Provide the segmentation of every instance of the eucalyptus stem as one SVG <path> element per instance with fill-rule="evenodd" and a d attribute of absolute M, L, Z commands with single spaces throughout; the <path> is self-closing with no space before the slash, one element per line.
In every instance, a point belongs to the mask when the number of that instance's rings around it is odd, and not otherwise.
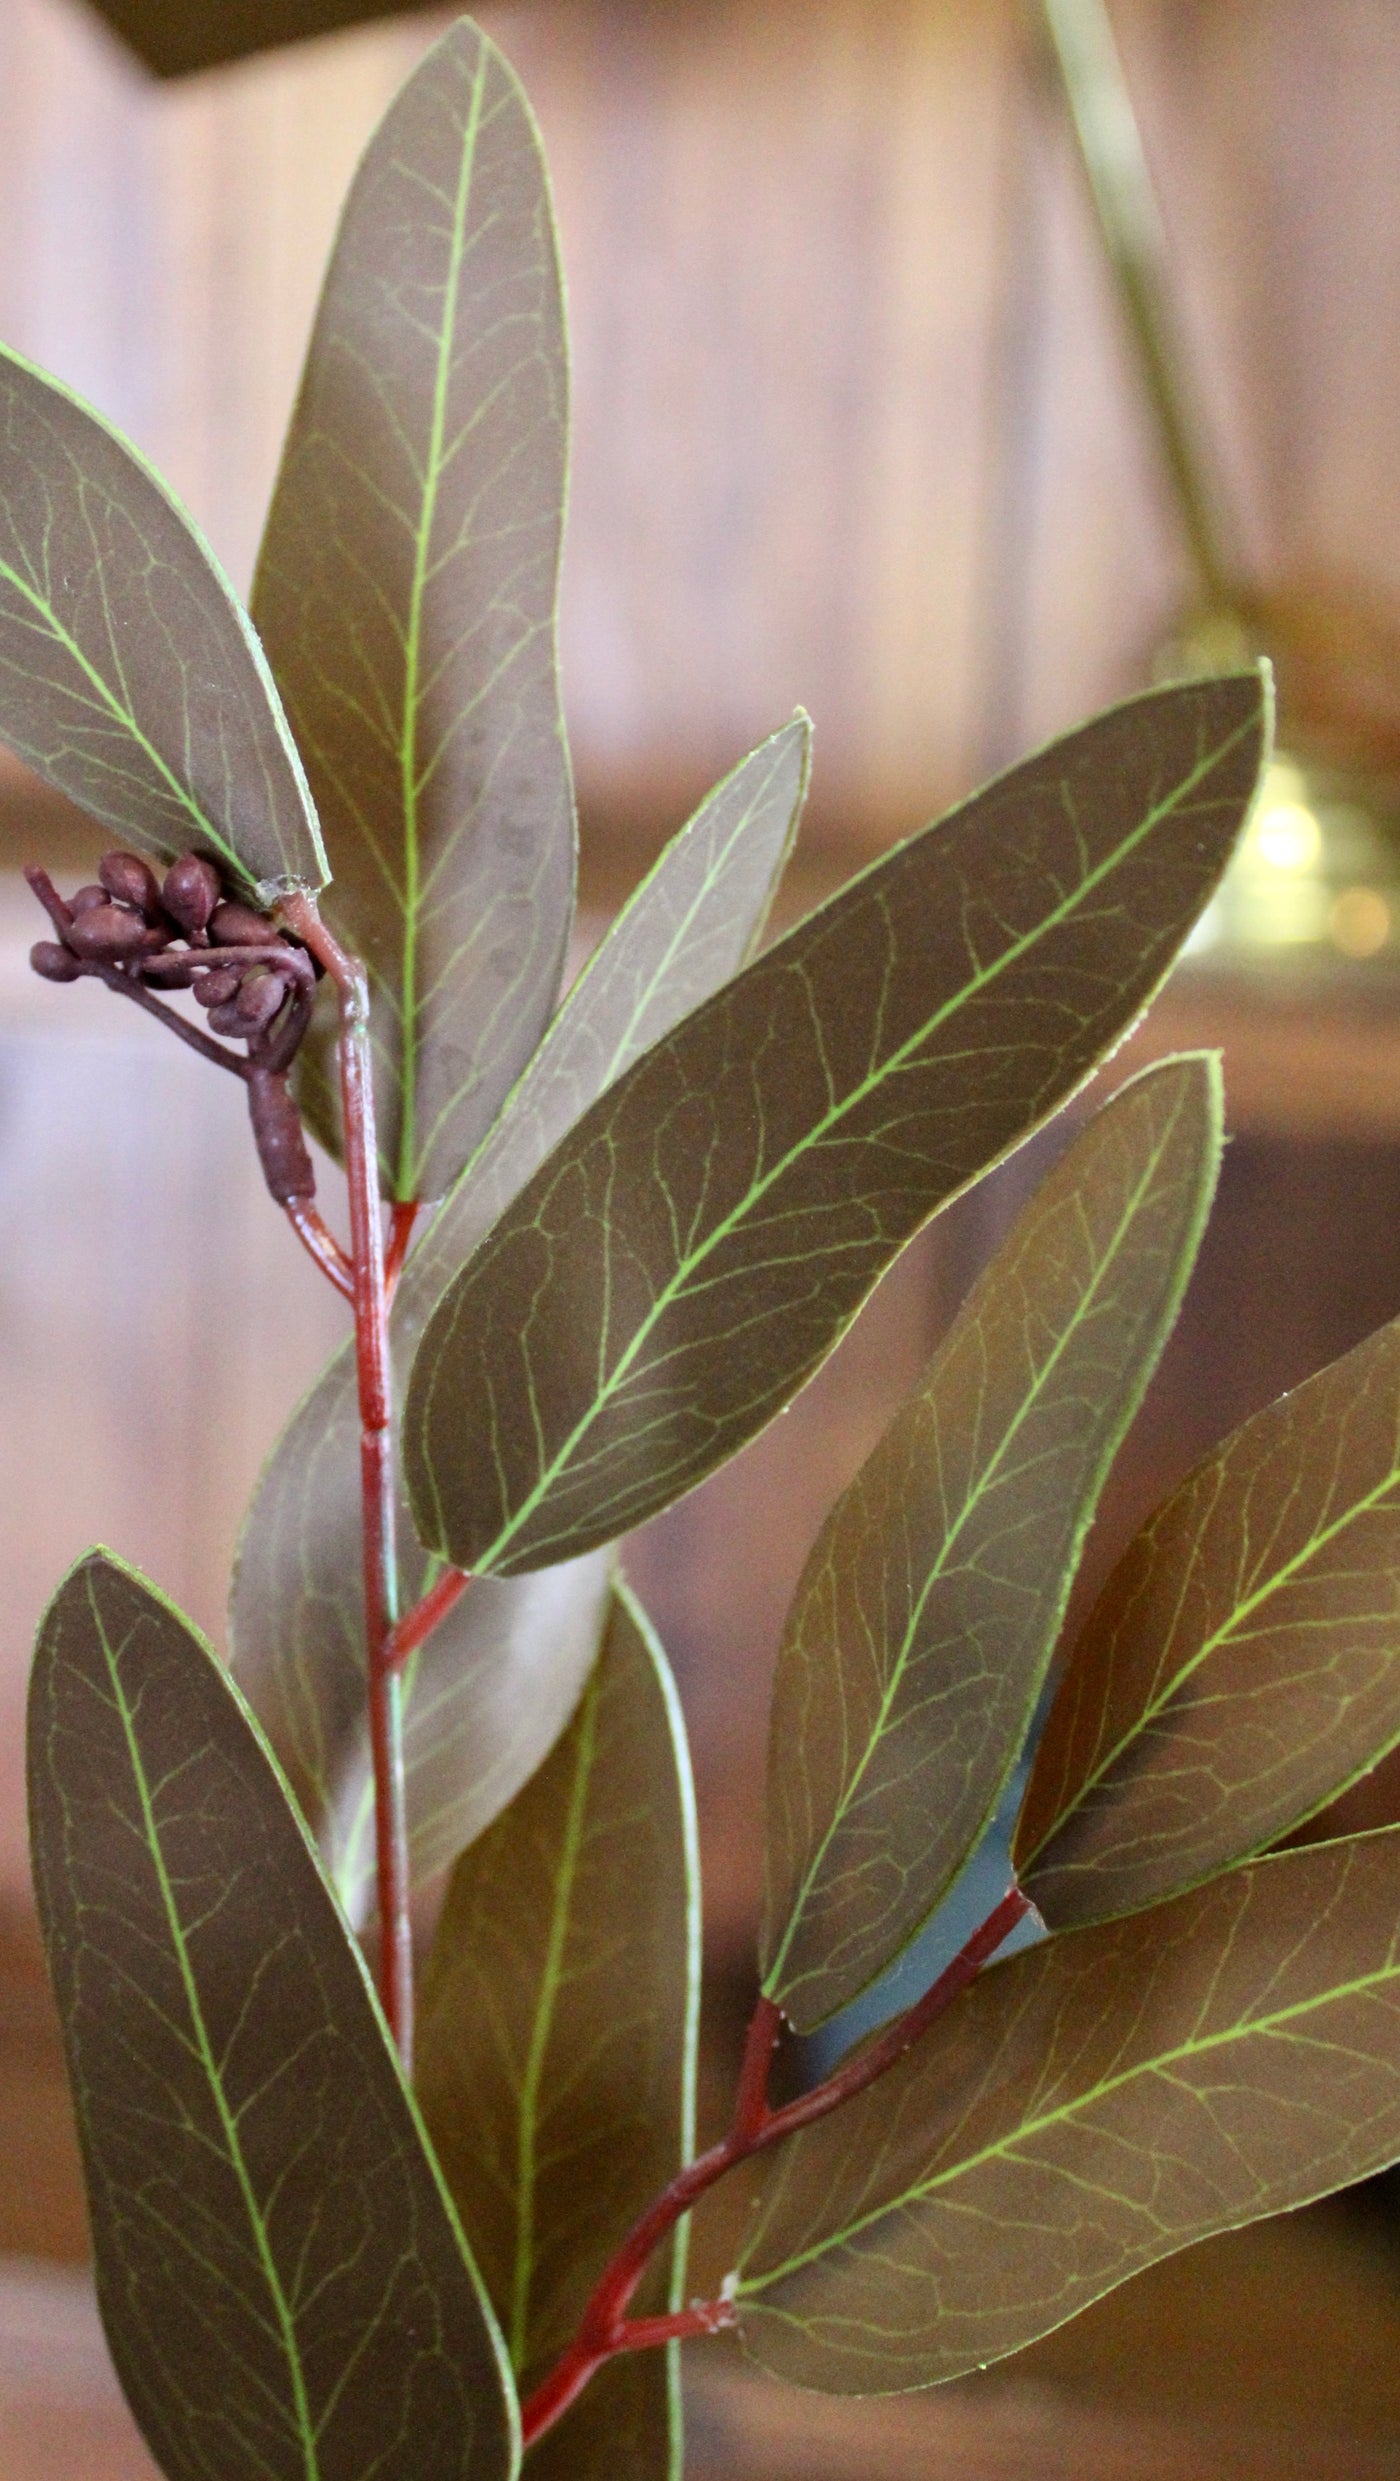
<path fill-rule="evenodd" d="M 374 1119 L 368 985 L 364 968 L 329 932 L 310 893 L 299 892 L 281 901 L 286 921 L 330 975 L 339 998 L 341 1095 L 350 1213 L 358 1390 L 361 1427 L 361 1478 L 368 1712 L 375 1796 L 377 1888 L 380 1932 L 380 1985 L 386 2016 L 407 2075 L 412 2065 L 413 1971 L 408 1834 L 404 1771 L 401 1679 L 390 1652 L 397 1611 L 397 1578 L 388 1304 Z"/>
<path fill-rule="evenodd" d="M 767 2097 L 773 2055 L 782 2020 L 780 2007 L 762 1995 L 751 2018 L 729 2134 L 680 2172 L 636 2224 L 596 2284 L 573 2341 L 555 2367 L 522 2407 L 522 2442 L 528 2448 L 563 2416 L 601 2366 L 619 2353 L 725 2330 L 738 2322 L 732 2302 L 726 2296 L 668 2315 L 630 2321 L 625 2314 L 652 2254 L 688 2211 L 736 2165 L 825 2117 L 884 2075 L 963 1991 L 1033 1906 L 1014 1884 L 927 1992 L 875 2039 L 854 2052 L 829 2078 L 781 2109 L 771 2109 Z"/>

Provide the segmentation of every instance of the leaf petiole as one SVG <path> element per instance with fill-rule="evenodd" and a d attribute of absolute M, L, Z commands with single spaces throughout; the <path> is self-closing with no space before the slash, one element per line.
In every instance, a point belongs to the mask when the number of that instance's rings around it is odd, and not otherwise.
<path fill-rule="evenodd" d="M 628 2321 L 626 2311 L 653 2252 L 705 2193 L 738 2164 L 830 2114 L 886 2073 L 965 1989 L 1034 1906 L 1014 1883 L 927 1992 L 875 2039 L 857 2051 L 825 2081 L 776 2111 L 767 2102 L 772 2060 L 782 2020 L 781 2009 L 761 1995 L 750 2023 L 729 2134 L 681 2171 L 636 2224 L 595 2287 L 574 2340 L 550 2374 L 522 2406 L 522 2440 L 528 2448 L 563 2416 L 602 2365 L 619 2353 L 720 2331 L 736 2322 L 732 2304 L 724 2297 L 669 2316 Z"/>

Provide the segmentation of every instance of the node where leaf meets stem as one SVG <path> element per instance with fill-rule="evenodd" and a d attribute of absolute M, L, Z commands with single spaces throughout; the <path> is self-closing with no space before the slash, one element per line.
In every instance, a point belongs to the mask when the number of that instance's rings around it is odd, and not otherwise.
<path fill-rule="evenodd" d="M 963 1991 L 1033 1906 L 1014 1883 L 927 1992 L 876 2038 L 855 2051 L 828 2079 L 777 2111 L 768 2106 L 767 2095 L 772 2059 L 782 2021 L 781 2007 L 760 1995 L 749 2029 L 729 2134 L 679 2173 L 632 2229 L 595 2287 L 573 2341 L 549 2375 L 522 2406 L 522 2438 L 527 2448 L 561 2419 L 600 2367 L 618 2353 L 722 2331 L 738 2322 L 736 2310 L 727 2295 L 667 2316 L 629 2320 L 625 2313 L 654 2250 L 707 2191 L 740 2162 L 815 2123 L 864 2090 L 893 2065 Z"/>
<path fill-rule="evenodd" d="M 360 1419 L 367 1693 L 375 1795 L 381 1994 L 406 2074 L 411 2072 L 413 1985 L 408 1836 L 404 1769 L 401 1680 L 390 1653 L 397 1608 L 397 1584 L 388 1307 L 374 1120 L 367 979 L 362 964 L 343 949 L 323 922 L 313 896 L 302 890 L 284 897 L 280 908 L 289 925 L 330 975 L 339 998 L 341 1092 L 350 1211 L 357 1370 Z"/>

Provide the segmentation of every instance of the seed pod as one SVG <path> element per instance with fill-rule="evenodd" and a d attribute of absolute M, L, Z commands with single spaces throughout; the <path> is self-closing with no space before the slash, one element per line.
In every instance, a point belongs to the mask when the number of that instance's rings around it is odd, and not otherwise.
<path fill-rule="evenodd" d="M 227 900 L 218 904 L 209 920 L 210 943 L 216 946 L 267 946 L 275 942 L 277 935 L 272 923 L 237 901 Z"/>
<path fill-rule="evenodd" d="M 165 911 L 187 934 L 196 935 L 205 929 L 222 895 L 221 883 L 215 867 L 201 856 L 191 853 L 178 857 L 167 872 L 161 890 L 161 901 Z"/>
<path fill-rule="evenodd" d="M 118 962 L 153 953 L 166 944 L 168 934 L 145 924 L 137 915 L 105 901 L 75 917 L 69 936 L 74 951 L 82 957 L 107 962 Z"/>
<path fill-rule="evenodd" d="M 80 978 L 81 969 L 77 960 L 66 947 L 56 942 L 42 941 L 31 946 L 29 958 L 32 969 L 43 978 L 55 983 L 68 983 Z"/>
<path fill-rule="evenodd" d="M 196 973 L 191 986 L 197 1002 L 207 1008 L 221 1007 L 236 998 L 241 978 L 235 968 L 221 966 Z"/>
<path fill-rule="evenodd" d="M 81 887 L 70 901 L 69 910 L 75 919 L 97 907 L 110 905 L 110 898 L 106 889 L 100 885 L 90 884 Z"/>
<path fill-rule="evenodd" d="M 130 853 L 117 851 L 105 855 L 99 865 L 99 877 L 103 886 L 113 899 L 139 912 L 148 920 L 157 920 L 160 912 L 160 889 L 154 874 L 142 858 Z"/>

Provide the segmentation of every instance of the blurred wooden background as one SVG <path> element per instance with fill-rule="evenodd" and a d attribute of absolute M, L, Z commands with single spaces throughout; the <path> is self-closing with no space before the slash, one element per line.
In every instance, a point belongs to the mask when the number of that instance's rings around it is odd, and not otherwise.
<path fill-rule="evenodd" d="M 578 409 L 562 642 L 584 822 L 584 896 L 596 920 L 711 780 L 801 701 L 815 715 L 818 761 L 794 904 L 1056 729 L 1137 684 L 1189 581 L 1062 129 L 1027 77 L 1014 0 L 542 0 L 481 12 L 526 77 L 553 163 L 571 296 Z M 233 1530 L 264 1447 L 341 1327 L 251 1173 L 238 1101 L 101 999 L 39 986 L 23 972 L 28 900 L 11 884 L 0 905 L 0 2250 L 79 2257 L 85 2234 L 25 1887 L 19 1733 L 33 1619 L 67 1559 L 96 1537 L 140 1560 L 217 1636 Z M 90 395 L 158 461 L 245 586 L 334 217 L 360 144 L 443 17 L 407 17 L 164 89 L 147 81 L 79 0 L 0 4 L 0 334 Z M 1170 226 L 1185 332 L 1250 564 L 1266 583 L 1338 578 L 1363 602 L 1400 606 L 1400 12 L 1391 0 L 1122 0 L 1115 13 Z M 1340 986 L 1181 987 L 1139 1042 L 1224 1041 L 1235 1131 L 1221 1205 L 1185 1319 L 1099 1528 L 1092 1560 L 1229 1424 L 1400 1309 L 1400 1047 L 1392 986 L 1363 974 Z M 912 1250 L 794 1417 L 637 1543 L 632 1564 L 676 1657 L 696 1739 L 718 2047 L 742 1998 L 756 1892 L 766 1678 L 786 1596 L 814 1530 L 919 1366 L 1030 1167 Z M 1253 2306 L 1318 2281 L 1372 2376 L 1298 2419 L 1371 2440 L 1296 2470 L 1372 2472 L 1396 2449 L 1394 2256 L 1372 2233 L 1363 2285 L 1261 2239 L 1227 2260 Z M 1021 2410 L 987 2471 L 1292 2472 L 1281 2452 L 1128 2443 L 1117 2464 L 1047 2440 Z M 87 832 L 0 754 L 0 865 L 83 852 Z M 1125 2354 L 1141 2369 L 1147 2306 L 1082 2325 L 1092 2387 Z M 745 2470 L 809 2476 L 864 2469 L 787 2441 L 769 2426 Z M 1187 2274 L 1153 2297 L 1180 2364 L 1207 2281 Z M 1258 2423 L 1298 2342 L 1276 2324 L 1242 2388 Z M 0 2391 L 0 2481 L 53 2468 L 24 2461 Z M 926 2465 L 896 2424 L 879 2454 L 891 2474 Z M 707 2418 L 717 2474 L 731 2415 L 718 2393 Z"/>

